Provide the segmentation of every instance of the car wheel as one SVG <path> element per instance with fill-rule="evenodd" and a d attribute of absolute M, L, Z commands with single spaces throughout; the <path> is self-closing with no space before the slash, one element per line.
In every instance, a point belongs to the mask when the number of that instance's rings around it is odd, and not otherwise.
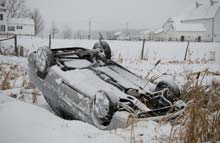
<path fill-rule="evenodd" d="M 93 122 L 96 126 L 100 128 L 105 127 L 110 123 L 113 116 L 116 111 L 116 107 L 113 102 L 112 100 L 105 91 L 98 91 L 95 96 L 92 106 L 92 116 Z"/>
<path fill-rule="evenodd" d="M 180 90 L 176 83 L 175 82 L 170 80 L 171 81 L 167 80 L 161 80 L 163 81 L 159 81 L 156 86 L 155 91 L 159 91 L 165 89 L 163 88 L 168 88 L 171 93 L 172 94 L 167 94 L 167 95 L 166 99 L 167 97 L 172 103 L 174 99 L 175 101 L 175 99 L 180 97 Z"/>
<path fill-rule="evenodd" d="M 43 78 L 46 76 L 48 68 L 49 67 L 53 64 L 53 55 L 51 50 L 47 47 L 41 47 L 43 48 L 39 48 L 37 51 L 36 56 L 36 65 L 37 71 L 39 76 Z"/>
<path fill-rule="evenodd" d="M 105 41 L 101 41 L 96 43 L 95 43 L 93 47 L 93 49 L 98 49 L 102 55 L 105 55 L 103 56 L 107 59 L 111 59 L 111 50 L 109 44 Z"/>

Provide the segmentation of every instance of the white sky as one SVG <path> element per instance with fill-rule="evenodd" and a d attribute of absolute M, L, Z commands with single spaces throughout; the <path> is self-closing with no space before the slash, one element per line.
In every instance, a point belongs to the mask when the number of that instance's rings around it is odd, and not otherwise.
<path fill-rule="evenodd" d="M 38 8 L 40 11 L 45 21 L 46 27 L 50 27 L 53 21 L 60 28 L 67 26 L 71 27 L 74 30 L 87 30 L 89 18 L 92 17 L 92 29 L 107 30 L 118 29 L 122 29 L 126 28 L 126 22 L 129 28 L 144 29 L 153 28 L 157 28 L 161 27 L 168 17 L 177 16 L 187 7 L 192 4 L 193 0 L 26 0 L 27 6 L 30 8 Z"/>

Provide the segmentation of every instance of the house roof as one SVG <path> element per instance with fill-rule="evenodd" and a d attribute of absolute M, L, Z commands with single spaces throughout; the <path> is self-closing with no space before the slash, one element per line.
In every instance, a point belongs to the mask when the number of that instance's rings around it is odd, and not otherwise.
<path fill-rule="evenodd" d="M 180 23 L 176 22 L 178 23 L 173 23 L 172 25 L 176 31 L 187 32 L 206 32 L 207 30 L 204 26 L 203 24 L 194 24 L 184 23 Z"/>
<path fill-rule="evenodd" d="M 171 17 L 167 20 L 169 21 L 176 22 L 180 22 L 182 20 L 181 17 Z"/>
<path fill-rule="evenodd" d="M 8 18 L 8 23 L 11 24 L 15 24 L 28 25 L 34 25 L 34 21 L 32 19 L 26 18 Z"/>
<path fill-rule="evenodd" d="M 157 34 L 164 32 L 163 28 L 162 28 L 155 30 L 154 33 Z"/>
<path fill-rule="evenodd" d="M 149 34 L 153 31 L 149 30 L 144 30 L 146 31 L 141 31 L 140 34 Z"/>
<path fill-rule="evenodd" d="M 186 9 L 180 17 L 183 19 L 181 20 L 191 20 L 202 19 L 206 19 L 215 17 L 216 14 L 220 7 L 220 0 L 197 0 L 194 5 L 193 5 Z"/>
<path fill-rule="evenodd" d="M 124 34 L 123 32 L 116 32 L 112 35 L 116 35 L 116 36 Z"/>
<path fill-rule="evenodd" d="M 166 22 L 165 22 L 162 27 L 164 30 L 164 28 L 168 23 L 181 22 L 182 19 L 179 17 L 171 17 L 169 18 L 168 18 Z"/>

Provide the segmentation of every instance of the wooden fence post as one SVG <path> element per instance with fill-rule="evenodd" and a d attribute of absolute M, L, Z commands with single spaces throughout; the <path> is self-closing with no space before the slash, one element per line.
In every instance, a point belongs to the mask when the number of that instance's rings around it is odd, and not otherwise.
<path fill-rule="evenodd" d="M 184 60 L 185 61 L 187 57 L 188 50 L 189 46 L 189 41 L 188 41 L 185 53 Z"/>
<path fill-rule="evenodd" d="M 144 52 L 145 43 L 145 39 L 144 38 L 143 43 L 141 53 L 141 60 L 143 60 Z"/>
<path fill-rule="evenodd" d="M 24 57 L 24 47 L 23 46 L 19 46 L 19 52 L 20 50 L 19 54 L 20 53 L 19 55 L 22 57 Z"/>
<path fill-rule="evenodd" d="M 49 49 L 51 49 L 51 33 L 49 36 Z"/>
<path fill-rule="evenodd" d="M 15 35 L 14 38 L 14 45 L 15 51 L 15 55 L 18 56 L 18 52 L 17 41 L 17 35 Z"/>

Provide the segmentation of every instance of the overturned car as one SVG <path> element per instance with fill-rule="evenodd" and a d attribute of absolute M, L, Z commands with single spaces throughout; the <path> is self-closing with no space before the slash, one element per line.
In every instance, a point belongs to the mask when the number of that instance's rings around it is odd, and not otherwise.
<path fill-rule="evenodd" d="M 179 99 L 180 91 L 177 85 L 172 81 L 161 81 L 155 84 L 138 76 L 112 60 L 111 59 L 111 50 L 107 42 L 103 41 L 99 41 L 94 45 L 93 49 L 88 49 L 80 47 L 74 47 L 54 49 L 50 49 L 46 47 L 40 48 L 36 51 L 30 54 L 28 59 L 30 80 L 41 91 L 52 110 L 59 116 L 65 119 L 78 119 L 92 124 L 101 129 L 126 128 L 129 124 L 129 120 L 131 116 L 140 119 L 149 119 L 147 118 L 157 119 L 161 117 L 170 115 L 170 118 L 174 118 L 181 112 L 184 107 L 184 103 Z"/>

